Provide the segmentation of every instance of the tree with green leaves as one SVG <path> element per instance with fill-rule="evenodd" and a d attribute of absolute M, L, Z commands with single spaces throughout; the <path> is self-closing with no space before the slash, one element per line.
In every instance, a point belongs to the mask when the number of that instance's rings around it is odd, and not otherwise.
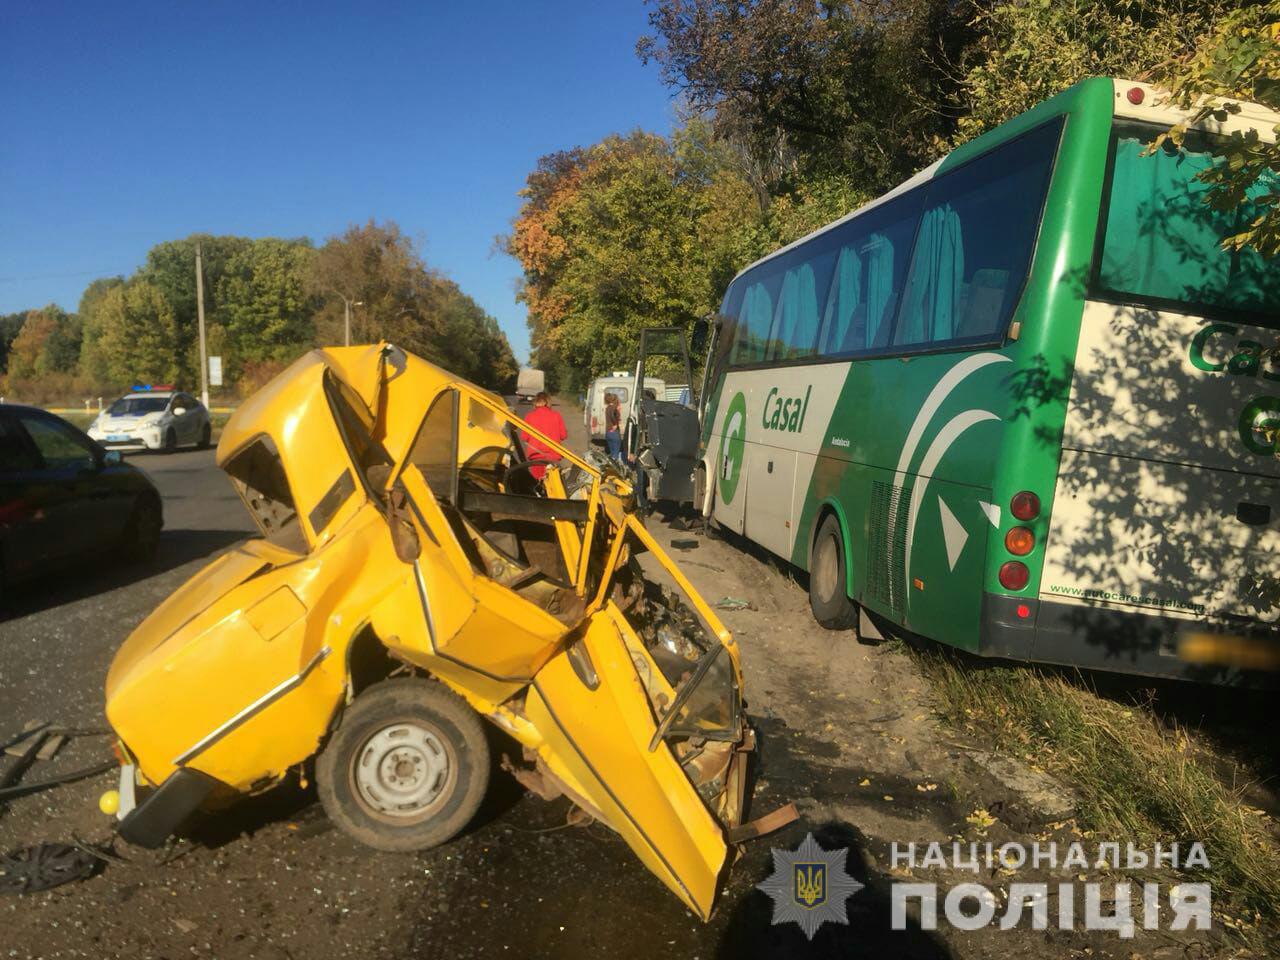
<path fill-rule="evenodd" d="M 148 251 L 146 261 L 134 277 L 153 286 L 167 302 L 173 315 L 176 333 L 178 369 L 174 376 L 185 384 L 199 383 L 197 296 L 195 273 L 196 244 L 201 247 L 204 273 L 204 285 L 206 318 L 213 322 L 219 313 L 218 288 L 228 262 L 232 257 L 250 247 L 253 241 L 243 237 L 194 234 L 186 238 L 157 244 Z"/>
<path fill-rule="evenodd" d="M 217 341 L 218 352 L 224 352 L 227 375 L 233 379 L 241 365 L 247 362 L 267 360 L 290 361 L 315 341 L 314 314 L 320 300 L 308 287 L 315 251 L 310 242 L 267 238 L 255 240 L 232 253 L 224 262 L 216 285 L 215 298 L 217 305 L 209 332 L 211 346 Z"/>
<path fill-rule="evenodd" d="M 1173 127 L 1154 143 L 1156 149 L 1168 141 L 1180 148 L 1189 129 L 1210 118 L 1222 121 L 1241 110 L 1241 101 L 1252 101 L 1280 112 L 1280 2 L 1274 1 L 1240 7 L 1215 21 L 1195 48 L 1166 64 L 1160 73 L 1160 81 L 1169 88 L 1171 101 L 1192 112 L 1188 120 Z M 1198 174 L 1199 179 L 1211 186 L 1204 199 L 1217 210 L 1235 210 L 1249 200 L 1255 209 L 1246 228 L 1224 238 L 1223 245 L 1229 248 L 1253 247 L 1269 258 L 1280 252 L 1280 126 L 1274 126 L 1270 143 L 1262 139 L 1254 128 L 1219 140 L 1214 150 L 1222 161 Z"/>
<path fill-rule="evenodd" d="M 124 284 L 124 277 L 98 278 L 91 282 L 81 296 L 78 311 L 82 324 L 82 341 L 78 367 L 79 371 L 92 385 L 105 385 L 110 381 L 105 359 L 99 345 L 102 327 L 100 309 L 109 291 Z"/>
<path fill-rule="evenodd" d="M 73 371 L 78 363 L 81 341 L 81 323 L 77 316 L 68 314 L 54 303 L 43 308 L 27 312 L 20 330 L 11 345 L 8 357 L 7 373 L 11 378 L 26 379 Z"/>
<path fill-rule="evenodd" d="M 505 246 L 525 266 L 526 282 L 519 297 L 528 305 L 535 360 L 553 373 L 560 386 L 577 390 L 593 375 L 633 364 L 639 330 L 646 325 L 685 325 L 716 308 L 719 294 L 734 272 L 744 244 L 752 243 L 741 228 L 759 217 L 754 191 L 745 179 L 708 156 L 697 143 L 686 142 L 679 148 L 663 137 L 639 132 L 611 137 L 575 155 L 571 163 L 546 157 L 525 191 L 526 201 Z"/>
<path fill-rule="evenodd" d="M 183 343 L 179 331 L 176 313 L 159 286 L 145 279 L 135 279 L 124 285 L 113 286 L 104 293 L 97 311 L 98 319 L 97 347 L 109 381 L 119 387 L 139 382 L 176 382 L 182 369 Z"/>
<path fill-rule="evenodd" d="M 962 77 L 963 109 L 948 147 L 964 143 L 1082 80 L 1095 76 L 1114 76 L 1137 80 L 1151 79 L 1167 60 L 1194 52 L 1201 35 L 1239 4 L 1236 0 L 1080 0 L 1067 5 L 1048 0 L 1007 0 L 979 7 L 973 22 L 976 34 L 953 64 Z"/>
<path fill-rule="evenodd" d="M 352 343 L 388 340 L 479 384 L 493 388 L 514 377 L 515 363 L 509 344 L 494 320 L 453 282 L 425 264 L 417 245 L 392 221 L 381 224 L 372 221 L 349 227 L 343 234 L 329 239 L 311 258 L 308 288 L 323 304 L 315 320 L 318 339 L 325 346 L 343 343 L 344 299 L 352 304 Z"/>
<path fill-rule="evenodd" d="M 8 359 L 12 344 L 20 332 L 28 312 L 24 310 L 0 316 L 0 371 L 7 370 Z"/>
<path fill-rule="evenodd" d="M 419 254 L 415 243 L 392 221 L 381 225 L 372 220 L 362 225 L 353 225 L 321 246 L 311 264 L 308 288 L 324 302 L 315 321 L 321 344 L 342 344 L 344 335 L 344 302 L 360 305 L 352 307 L 352 343 L 362 343 L 385 339 L 394 341 L 434 362 L 443 360 L 442 343 L 431 307 L 434 277 Z"/>
<path fill-rule="evenodd" d="M 957 78 L 941 65 L 956 61 L 973 35 L 970 6 L 943 0 L 879 0 L 799 4 L 786 0 L 651 0 L 650 35 L 641 38 L 636 49 L 642 60 L 657 62 L 663 77 L 697 115 L 709 117 L 717 135 L 741 149 L 764 211 L 772 198 L 819 179 L 850 178 L 863 193 L 879 194 L 934 159 L 939 143 L 950 137 L 961 108 Z"/>

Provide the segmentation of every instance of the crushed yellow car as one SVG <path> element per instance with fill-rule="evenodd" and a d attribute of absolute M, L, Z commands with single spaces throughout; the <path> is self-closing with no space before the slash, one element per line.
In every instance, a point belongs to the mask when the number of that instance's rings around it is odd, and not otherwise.
<path fill-rule="evenodd" d="M 269 788 L 296 769 L 313 770 L 322 806 L 339 827 L 374 848 L 416 850 L 443 843 L 463 829 L 479 807 L 490 777 L 490 750 L 480 718 L 491 720 L 524 748 L 514 773 L 543 796 L 561 793 L 622 836 L 642 861 L 699 916 L 707 919 L 743 807 L 747 754 L 754 742 L 743 712 L 739 658 L 732 636 L 640 523 L 627 481 L 578 457 L 514 417 L 502 400 L 388 344 L 312 351 L 240 406 L 223 431 L 216 455 L 264 535 L 216 558 L 154 611 L 118 650 L 106 682 L 106 711 L 122 756 L 120 834 L 130 842 L 158 846 L 199 808 Z M 532 475 L 521 437 L 534 436 L 563 458 L 539 482 Z"/>

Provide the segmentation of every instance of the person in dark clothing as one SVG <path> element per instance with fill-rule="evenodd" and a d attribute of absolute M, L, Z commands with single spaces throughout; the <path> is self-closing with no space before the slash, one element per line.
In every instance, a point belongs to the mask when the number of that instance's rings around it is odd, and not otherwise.
<path fill-rule="evenodd" d="M 612 393 L 606 393 L 604 398 L 605 406 L 605 439 L 609 457 L 616 461 L 621 462 L 621 447 L 622 447 L 620 406 L 617 395 Z"/>

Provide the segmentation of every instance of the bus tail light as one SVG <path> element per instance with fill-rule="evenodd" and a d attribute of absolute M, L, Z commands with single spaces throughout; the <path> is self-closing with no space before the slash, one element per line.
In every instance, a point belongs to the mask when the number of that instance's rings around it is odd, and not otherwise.
<path fill-rule="evenodd" d="M 1031 491 L 1021 491 L 1013 496 L 1010 505 L 1011 512 L 1015 518 L 1024 522 L 1035 519 L 1040 513 L 1041 505 L 1039 497 Z"/>
<path fill-rule="evenodd" d="M 1005 539 L 1005 545 L 1008 552 L 1016 556 L 1024 556 L 1030 553 L 1034 546 L 1035 540 L 1034 535 L 1030 529 L 1021 526 L 1011 528 L 1007 533 Z"/>
<path fill-rule="evenodd" d="M 1126 94 L 1127 101 L 1134 105 L 1140 105 L 1144 102 L 1145 93 L 1143 89 L 1135 86 L 1129 89 Z"/>
<path fill-rule="evenodd" d="M 998 577 L 1001 584 L 1005 589 L 1017 591 L 1025 588 L 1029 580 L 1029 571 L 1025 564 L 1019 561 L 1007 561 L 1000 567 Z"/>

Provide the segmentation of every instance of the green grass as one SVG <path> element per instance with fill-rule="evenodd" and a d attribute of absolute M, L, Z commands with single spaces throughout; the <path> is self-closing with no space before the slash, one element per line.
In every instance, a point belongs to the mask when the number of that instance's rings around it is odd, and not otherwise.
<path fill-rule="evenodd" d="M 1076 822 L 1107 840 L 1130 841 L 1149 851 L 1154 843 L 1178 842 L 1183 853 L 1194 840 L 1204 843 L 1211 869 L 1193 871 L 1195 878 L 1212 882 L 1215 904 L 1238 916 L 1261 919 L 1270 926 L 1280 922 L 1280 853 L 1265 815 L 1242 801 L 1240 791 L 1223 783 L 1204 761 L 1206 748 L 1180 727 L 1165 728 L 1143 704 L 1124 705 L 1097 695 L 1082 682 L 1028 668 L 971 668 L 947 654 L 930 651 L 916 655 L 937 696 L 937 708 L 947 722 L 978 740 L 1021 758 L 1074 785 L 1082 799 Z"/>

